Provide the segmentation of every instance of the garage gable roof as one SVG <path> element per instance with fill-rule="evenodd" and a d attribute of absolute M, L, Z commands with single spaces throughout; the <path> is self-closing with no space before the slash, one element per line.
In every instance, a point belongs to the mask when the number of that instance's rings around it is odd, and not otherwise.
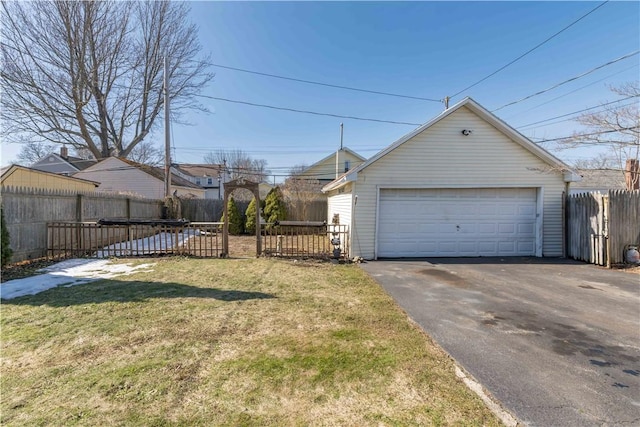
<path fill-rule="evenodd" d="M 564 172 L 573 172 L 570 167 L 547 151 L 537 145 L 493 114 L 470 97 L 467 97 L 462 100 L 431 120 L 405 135 L 389 146 L 370 158 L 365 162 L 346 173 L 323 187 L 322 191 L 327 192 L 341 187 L 349 182 L 357 180 L 357 173 L 370 165 L 405 143 L 415 136 L 433 126 L 461 108 L 466 107 L 485 121 L 493 126 L 513 141 L 517 143 L 547 163 L 554 168 Z"/>

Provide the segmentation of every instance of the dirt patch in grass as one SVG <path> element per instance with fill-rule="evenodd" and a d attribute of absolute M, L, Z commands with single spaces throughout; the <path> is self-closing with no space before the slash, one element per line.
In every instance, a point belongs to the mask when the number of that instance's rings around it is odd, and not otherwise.
<path fill-rule="evenodd" d="M 456 378 L 452 361 L 398 309 L 392 300 L 356 266 L 267 259 L 200 259 L 174 258 L 158 260 L 154 271 L 67 288 L 58 288 L 36 295 L 3 302 L 1 322 L 2 330 L 0 425 L 6 425 L 493 425 L 500 424 L 483 403 Z"/>
<path fill-rule="evenodd" d="M 37 271 L 60 261 L 58 261 L 43 259 L 38 260 L 26 261 L 9 265 L 3 267 L 0 273 L 0 281 L 3 282 L 10 280 L 33 276 L 40 273 Z"/>

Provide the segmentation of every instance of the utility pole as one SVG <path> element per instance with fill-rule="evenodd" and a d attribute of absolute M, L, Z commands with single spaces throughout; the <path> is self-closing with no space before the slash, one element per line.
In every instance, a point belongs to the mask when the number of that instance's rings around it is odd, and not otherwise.
<path fill-rule="evenodd" d="M 168 80 L 168 61 L 166 55 L 164 58 L 164 95 L 165 117 L 165 169 L 164 185 L 165 189 L 165 197 L 169 197 L 171 194 L 171 177 L 170 168 L 171 164 L 170 147 L 170 120 Z"/>
<path fill-rule="evenodd" d="M 337 179 L 340 175 L 340 170 L 341 156 L 343 149 L 343 123 L 340 123 L 340 148 L 336 153 L 335 179 L 336 178 Z"/>

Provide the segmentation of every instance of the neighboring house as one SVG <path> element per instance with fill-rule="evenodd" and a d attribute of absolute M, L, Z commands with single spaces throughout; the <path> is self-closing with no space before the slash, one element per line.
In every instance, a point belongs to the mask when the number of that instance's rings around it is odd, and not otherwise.
<path fill-rule="evenodd" d="M 98 182 L 66 176 L 25 167 L 17 165 L 12 165 L 1 169 L 0 186 L 5 187 L 19 187 L 32 189 L 63 190 L 77 192 L 88 192 L 95 191 L 99 184 Z"/>
<path fill-rule="evenodd" d="M 259 184 L 259 192 L 260 198 L 261 200 L 265 200 L 265 199 L 268 194 L 274 187 L 273 185 L 266 183 L 262 182 L 260 183 Z"/>
<path fill-rule="evenodd" d="M 230 180 L 230 176 L 225 170 L 224 165 L 216 164 L 177 164 L 172 166 L 172 172 L 183 178 L 188 180 L 204 189 L 205 189 L 205 198 L 210 199 L 224 199 L 224 183 Z"/>
<path fill-rule="evenodd" d="M 83 159 L 76 157 L 68 156 L 68 148 L 63 146 L 60 150 L 60 154 L 51 153 L 29 167 L 29 168 L 64 175 L 72 175 L 77 172 L 97 163 L 96 159 Z"/>
<path fill-rule="evenodd" d="M 608 169 L 579 169 L 575 172 L 582 177 L 581 181 L 577 182 L 571 184 L 569 194 L 576 194 L 588 192 L 606 192 L 609 190 L 622 190 L 626 189 L 625 176 L 623 171 Z"/>
<path fill-rule="evenodd" d="M 340 224 L 348 225 L 350 232 L 350 256 L 361 256 L 366 259 L 412 257 L 507 256 L 563 256 L 563 192 L 568 191 L 568 183 L 579 178 L 569 167 L 522 135 L 470 98 L 466 98 L 400 139 L 365 162 L 324 187 L 322 191 L 328 193 L 328 223 L 338 213 Z"/>
<path fill-rule="evenodd" d="M 152 199 L 163 199 L 165 194 L 164 183 L 164 169 L 141 164 L 125 159 L 114 157 L 109 157 L 75 174 L 74 177 L 93 180 L 102 183 L 97 191 L 113 193 L 129 194 Z M 205 189 L 175 174 L 171 174 L 171 193 L 181 197 L 205 198 Z"/>
<path fill-rule="evenodd" d="M 324 184 L 331 182 L 339 176 L 363 163 L 366 159 L 348 148 L 342 148 L 303 170 L 299 175 L 307 179 L 315 179 Z"/>

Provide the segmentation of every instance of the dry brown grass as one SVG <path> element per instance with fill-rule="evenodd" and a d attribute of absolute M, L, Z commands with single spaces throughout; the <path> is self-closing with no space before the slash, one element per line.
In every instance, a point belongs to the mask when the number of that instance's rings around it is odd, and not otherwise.
<path fill-rule="evenodd" d="M 357 266 L 261 259 L 200 260 L 176 258 L 158 260 L 154 272 L 68 288 L 60 288 L 2 303 L 1 406 L 0 425 L 453 425 L 500 425 L 483 403 L 456 378 L 452 361 L 415 326 L 374 281 L 367 277 Z"/>

